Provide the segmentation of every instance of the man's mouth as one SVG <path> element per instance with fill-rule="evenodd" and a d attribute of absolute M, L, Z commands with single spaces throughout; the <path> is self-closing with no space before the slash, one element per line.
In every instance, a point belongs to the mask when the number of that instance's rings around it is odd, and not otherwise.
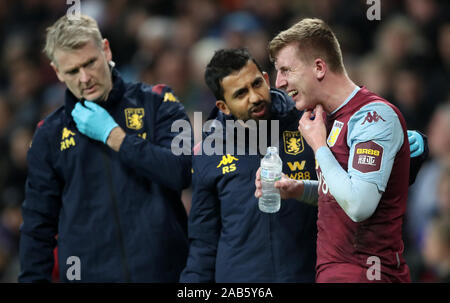
<path fill-rule="evenodd" d="M 290 97 L 294 98 L 292 97 L 295 97 L 297 94 L 298 96 L 298 91 L 296 90 L 292 90 L 287 93 Z"/>
<path fill-rule="evenodd" d="M 83 94 L 89 94 L 94 92 L 96 88 L 96 84 L 94 84 L 89 87 L 83 89 Z"/>
<path fill-rule="evenodd" d="M 252 107 L 251 112 L 252 115 L 257 117 L 261 117 L 265 115 L 266 113 L 267 107 L 265 103 L 262 103 L 256 106 Z"/>

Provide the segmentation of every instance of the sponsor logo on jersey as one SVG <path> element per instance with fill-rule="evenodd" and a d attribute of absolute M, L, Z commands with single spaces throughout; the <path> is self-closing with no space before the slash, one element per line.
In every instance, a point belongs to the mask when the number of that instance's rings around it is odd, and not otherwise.
<path fill-rule="evenodd" d="M 235 161 L 236 161 L 240 160 L 234 157 L 230 154 L 228 154 L 222 156 L 222 159 L 217 166 L 217 168 L 222 168 L 222 174 L 224 174 L 235 171 L 236 169 L 236 163 L 232 163 Z"/>
<path fill-rule="evenodd" d="M 378 171 L 381 166 L 383 151 L 384 151 L 382 146 L 372 141 L 367 141 L 369 142 L 364 142 L 356 144 L 352 164 L 353 168 L 363 173 Z"/>
<path fill-rule="evenodd" d="M 327 140 L 327 143 L 329 147 L 333 147 L 335 144 L 344 125 L 344 123 L 337 120 L 335 120 L 332 128 Z"/>
<path fill-rule="evenodd" d="M 368 123 L 375 122 L 375 123 L 378 122 L 379 120 L 386 121 L 379 115 L 378 115 L 376 111 L 374 111 L 371 113 L 369 112 L 366 116 L 362 124 L 360 125 L 364 125 L 367 121 Z"/>
<path fill-rule="evenodd" d="M 298 155 L 304 151 L 304 147 L 303 138 L 300 133 L 299 131 L 284 131 L 283 133 L 284 149 L 286 154 L 294 155 Z"/>
<path fill-rule="evenodd" d="M 144 123 L 143 122 L 143 118 L 145 114 L 144 109 L 145 108 L 126 108 L 125 110 L 126 126 L 131 129 L 138 130 L 142 128 Z"/>
<path fill-rule="evenodd" d="M 163 102 L 179 102 L 179 100 L 172 94 L 174 93 L 168 92 L 166 92 L 164 96 Z"/>
<path fill-rule="evenodd" d="M 306 160 L 304 160 L 300 162 L 299 161 L 291 162 L 287 162 L 288 166 L 292 172 L 293 171 L 300 170 L 300 171 L 303 170 L 306 164 Z"/>
<path fill-rule="evenodd" d="M 307 162 L 308 161 L 304 160 L 300 162 L 299 161 L 291 162 L 288 161 L 287 164 L 291 172 L 292 173 L 287 173 L 287 175 L 290 179 L 301 180 L 310 180 L 311 178 L 311 173 L 306 170 L 305 172 L 305 167 Z"/>
<path fill-rule="evenodd" d="M 147 134 L 148 133 L 145 132 L 137 134 L 138 136 L 145 140 L 147 138 Z"/>

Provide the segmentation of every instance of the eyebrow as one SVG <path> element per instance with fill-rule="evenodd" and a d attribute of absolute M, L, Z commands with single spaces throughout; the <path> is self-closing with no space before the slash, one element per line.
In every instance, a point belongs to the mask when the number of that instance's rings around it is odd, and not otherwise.
<path fill-rule="evenodd" d="M 74 72 L 80 68 L 81 67 L 85 66 L 91 62 L 96 60 L 97 58 L 97 56 L 93 56 L 93 57 L 88 58 L 86 61 L 77 66 L 70 68 L 65 71 L 65 73 L 70 73 Z"/>
<path fill-rule="evenodd" d="M 245 87 L 241 88 L 235 91 L 232 96 L 234 98 L 238 98 L 236 97 L 243 93 L 247 91 L 247 89 L 248 88 Z"/>
<path fill-rule="evenodd" d="M 276 70 L 281 70 L 285 71 L 290 69 L 290 67 L 285 65 L 286 64 L 281 64 L 277 61 L 279 60 L 277 59 L 275 60 L 273 65 Z"/>
<path fill-rule="evenodd" d="M 248 90 L 247 87 L 242 87 L 244 88 L 241 88 L 235 91 L 232 95 L 233 98 L 237 98 L 240 94 L 246 92 Z M 260 76 L 257 76 L 252 82 L 251 84 L 252 86 L 256 84 L 258 82 L 264 79 Z"/>
<path fill-rule="evenodd" d="M 291 70 L 290 69 L 290 67 L 284 66 L 275 66 L 276 70 L 284 72 L 287 71 Z"/>

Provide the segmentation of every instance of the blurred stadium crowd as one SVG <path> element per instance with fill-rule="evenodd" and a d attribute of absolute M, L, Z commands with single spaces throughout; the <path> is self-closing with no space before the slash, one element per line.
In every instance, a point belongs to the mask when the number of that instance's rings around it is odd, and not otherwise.
<path fill-rule="evenodd" d="M 273 36 L 303 17 L 319 17 L 330 24 L 340 40 L 346 66 L 351 78 L 397 105 L 405 116 L 409 129 L 420 130 L 428 136 L 431 157 L 420 171 L 415 184 L 411 187 L 406 220 L 404 227 L 405 253 L 414 282 L 450 281 L 450 98 L 449 94 L 450 74 L 450 13 L 448 1 L 430 0 L 403 0 L 381 1 L 381 21 L 368 21 L 366 13 L 369 6 L 365 0 L 263 0 L 81 0 L 81 11 L 97 19 L 104 37 L 109 40 L 116 66 L 126 79 L 143 81 L 151 84 L 164 83 L 171 86 L 192 117 L 194 111 L 202 111 L 204 120 L 214 105 L 214 98 L 205 85 L 203 79 L 204 68 L 215 50 L 224 47 L 247 47 L 274 80 L 274 69 L 268 59 L 267 44 Z M 65 87 L 57 79 L 42 51 L 46 28 L 67 11 L 69 6 L 64 0 L 0 0 L 0 282 L 16 282 L 19 268 L 18 255 L 19 228 L 21 223 L 20 207 L 24 197 L 24 185 L 27 171 L 26 154 L 37 122 L 62 104 Z M 189 210 L 190 194 L 188 189 L 184 194 L 184 200 Z"/>

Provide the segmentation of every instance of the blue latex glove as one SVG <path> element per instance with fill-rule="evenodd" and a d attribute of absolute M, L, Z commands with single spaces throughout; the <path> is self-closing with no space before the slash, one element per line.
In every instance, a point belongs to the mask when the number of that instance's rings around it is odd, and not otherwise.
<path fill-rule="evenodd" d="M 77 103 L 71 114 L 72 114 L 78 129 L 81 133 L 91 138 L 105 143 L 109 135 L 113 128 L 117 127 L 118 125 L 105 109 L 93 102 L 89 101 L 84 101 L 84 107 L 81 103 Z"/>
<path fill-rule="evenodd" d="M 424 152 L 424 141 L 421 135 L 417 132 L 408 130 L 407 132 L 410 149 L 411 157 L 416 157 L 420 155 Z"/>

